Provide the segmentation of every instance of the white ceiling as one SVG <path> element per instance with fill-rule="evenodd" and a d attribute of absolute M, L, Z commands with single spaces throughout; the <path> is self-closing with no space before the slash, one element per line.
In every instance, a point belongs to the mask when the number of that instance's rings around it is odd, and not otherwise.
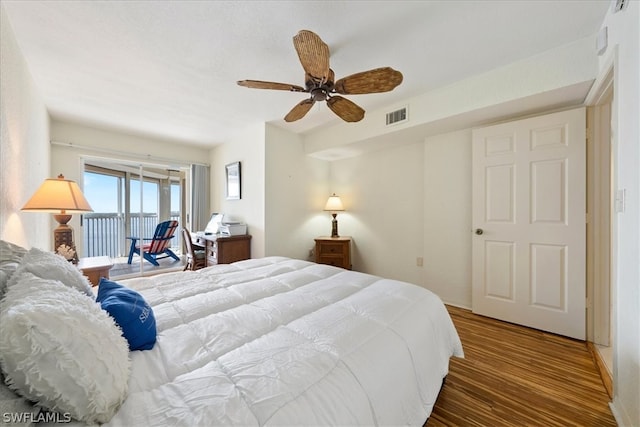
<path fill-rule="evenodd" d="M 304 85 L 304 75 L 291 39 L 301 29 L 313 30 L 330 46 L 331 64 L 337 78 L 381 66 L 390 66 L 404 73 L 404 82 L 392 92 L 348 97 L 366 110 L 376 109 L 596 33 L 610 5 L 610 0 L 388 1 L 2 1 L 18 43 L 36 83 L 53 118 L 195 144 L 212 145 L 228 141 L 250 123 L 271 122 L 297 133 L 311 132 L 317 126 L 340 120 L 321 102 L 300 121 L 288 124 L 282 118 L 305 94 L 237 87 L 236 80 L 253 79 Z"/>

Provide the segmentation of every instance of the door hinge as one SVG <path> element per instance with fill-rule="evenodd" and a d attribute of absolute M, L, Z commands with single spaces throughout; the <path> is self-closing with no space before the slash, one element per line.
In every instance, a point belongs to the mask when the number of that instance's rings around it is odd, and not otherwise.
<path fill-rule="evenodd" d="M 591 299 L 588 297 L 586 297 L 585 300 L 585 308 L 589 310 L 592 308 L 591 305 Z"/>
<path fill-rule="evenodd" d="M 589 224 L 591 221 L 591 217 L 590 213 L 586 213 L 585 216 L 585 223 Z"/>

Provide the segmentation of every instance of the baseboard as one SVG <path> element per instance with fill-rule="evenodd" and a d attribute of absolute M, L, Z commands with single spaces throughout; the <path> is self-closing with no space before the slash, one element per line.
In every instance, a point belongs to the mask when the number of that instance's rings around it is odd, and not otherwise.
<path fill-rule="evenodd" d="M 467 310 L 472 311 L 472 307 L 470 306 L 444 301 L 443 301 L 445 305 L 449 305 L 454 307 L 463 309 Z"/>
<path fill-rule="evenodd" d="M 601 378 L 608 395 L 610 399 L 613 399 L 613 382 L 612 377 L 605 364 L 599 352 L 595 346 L 592 342 L 587 342 L 587 346 L 592 356 L 597 369 L 598 369 Z"/>
<path fill-rule="evenodd" d="M 624 409 L 619 403 L 618 399 L 614 399 L 609 405 L 617 424 L 622 427 L 627 427 L 625 426 L 631 427 L 638 424 L 632 423 L 631 419 Z"/>

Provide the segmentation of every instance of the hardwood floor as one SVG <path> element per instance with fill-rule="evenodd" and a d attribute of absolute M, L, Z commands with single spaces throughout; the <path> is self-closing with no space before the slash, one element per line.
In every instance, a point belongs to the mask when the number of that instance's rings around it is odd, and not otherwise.
<path fill-rule="evenodd" d="M 447 306 L 461 338 L 465 353 L 465 359 L 452 358 L 448 377 L 429 420 L 425 425 L 429 427 L 456 426 L 615 426 L 616 424 L 608 405 L 609 399 L 586 343 L 472 314 L 470 311 Z"/>

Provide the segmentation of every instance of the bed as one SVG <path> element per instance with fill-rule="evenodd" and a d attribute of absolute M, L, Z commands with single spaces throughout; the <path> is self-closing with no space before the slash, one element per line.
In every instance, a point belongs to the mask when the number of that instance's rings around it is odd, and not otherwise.
<path fill-rule="evenodd" d="M 130 352 L 126 392 L 108 419 L 101 420 L 108 426 L 315 425 L 423 425 L 430 414 L 448 369 L 450 356 L 464 357 L 460 340 L 444 305 L 436 295 L 418 286 L 330 266 L 280 257 L 267 257 L 196 270 L 125 280 L 119 283 L 139 293 L 152 309 L 158 334 L 152 349 Z"/>

